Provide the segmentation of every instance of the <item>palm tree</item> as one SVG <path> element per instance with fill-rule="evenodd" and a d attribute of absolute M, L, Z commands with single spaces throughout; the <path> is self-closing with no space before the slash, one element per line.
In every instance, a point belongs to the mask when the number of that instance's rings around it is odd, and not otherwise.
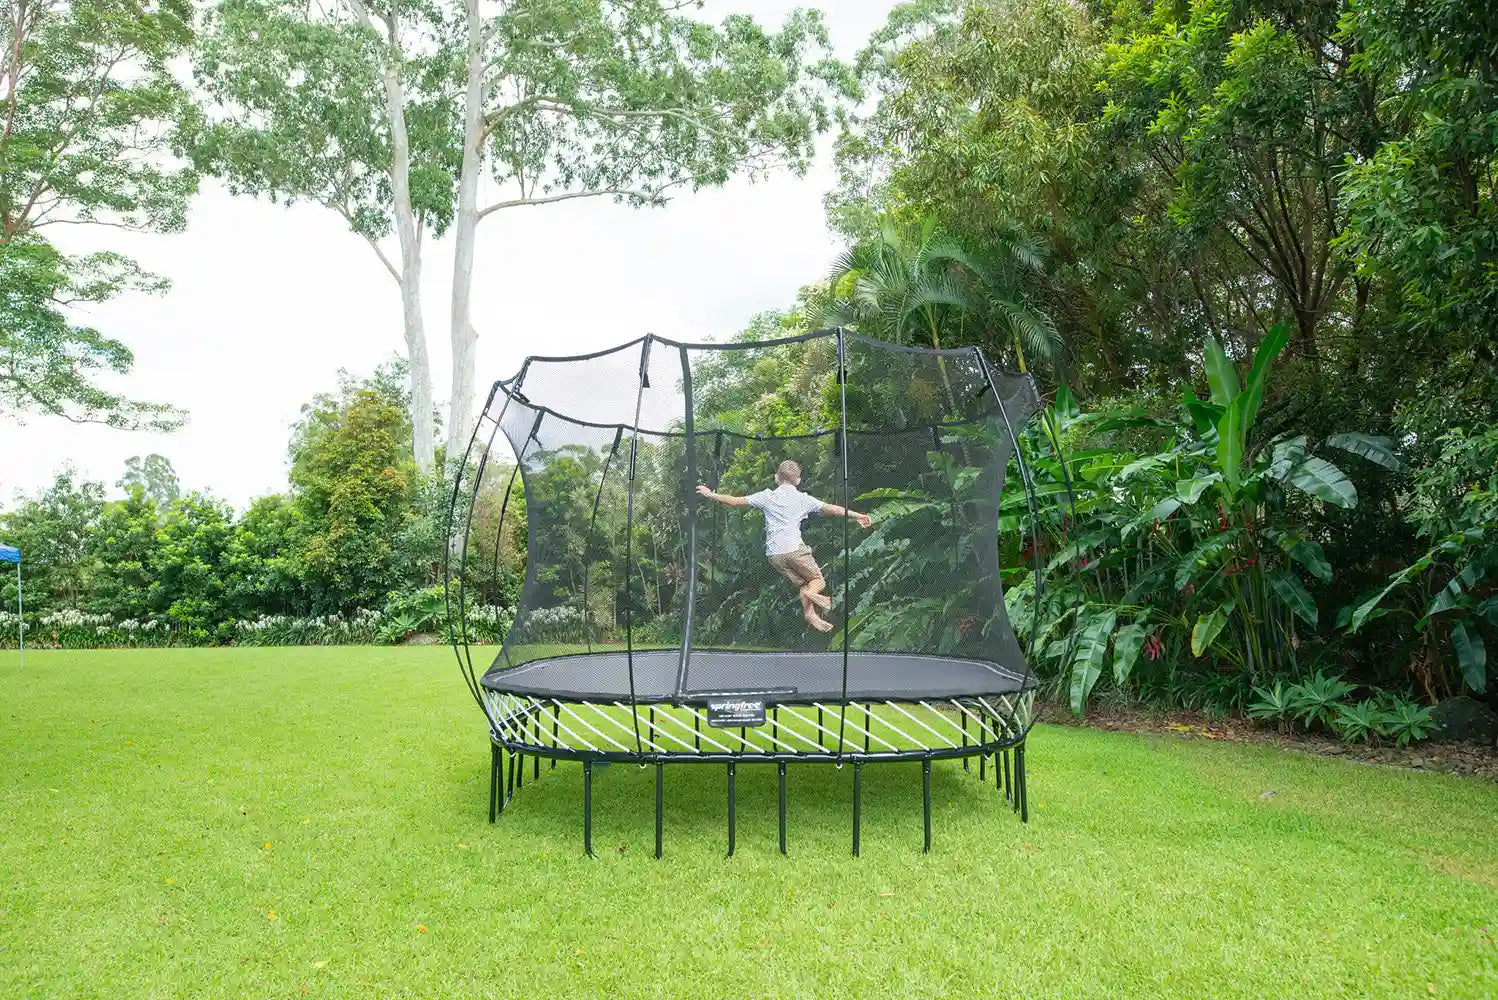
<path fill-rule="evenodd" d="M 973 252 L 931 218 L 923 219 L 917 229 L 902 228 L 887 216 L 879 236 L 857 242 L 837 258 L 829 276 L 829 288 L 820 305 L 823 324 L 852 327 L 866 334 L 902 344 L 922 343 L 939 349 L 950 332 L 968 341 L 971 330 L 1012 345 L 1022 371 L 1026 367 L 1026 354 L 1043 361 L 1052 362 L 1060 352 L 1060 338 L 1050 318 L 1033 303 L 1025 286 L 1033 283 L 1044 267 L 1039 243 L 1018 232 L 1003 234 L 981 252 Z"/>

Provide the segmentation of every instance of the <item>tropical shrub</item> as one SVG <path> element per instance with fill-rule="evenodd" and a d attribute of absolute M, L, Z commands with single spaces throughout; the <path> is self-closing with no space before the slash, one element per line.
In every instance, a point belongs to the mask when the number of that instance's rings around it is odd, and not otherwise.
<path fill-rule="evenodd" d="M 1487 644 L 1498 636 L 1498 426 L 1471 433 L 1457 426 L 1438 436 L 1430 458 L 1414 471 L 1408 518 L 1432 545 L 1418 559 L 1390 575 L 1383 588 L 1344 608 L 1338 621 L 1354 634 L 1372 620 L 1391 614 L 1409 620 L 1415 641 L 1407 653 L 1410 673 L 1432 701 L 1467 688 L 1480 695 L 1488 691 Z"/>
<path fill-rule="evenodd" d="M 1273 677 L 1304 675 L 1301 648 L 1319 638 L 1320 610 L 1308 584 L 1330 582 L 1333 571 L 1318 540 L 1303 530 L 1310 508 L 1352 508 L 1358 500 L 1354 483 L 1303 435 L 1262 436 L 1255 433 L 1271 365 L 1288 340 L 1286 328 L 1274 327 L 1260 343 L 1247 376 L 1241 379 L 1222 347 L 1210 339 L 1204 351 L 1211 398 L 1199 399 L 1188 387 L 1174 413 L 1161 414 L 1138 407 L 1082 414 L 1064 391 L 1022 442 L 1042 516 L 1042 536 L 1028 541 L 1045 551 L 1045 592 L 1036 615 L 1031 574 L 1011 570 L 1010 607 L 1016 626 L 1034 645 L 1038 659 L 1079 714 L 1106 666 L 1119 686 L 1128 683 L 1142 657 L 1158 667 L 1140 686 L 1194 693 L 1212 706 L 1237 709 L 1253 686 Z M 1400 465 L 1387 439 L 1343 432 L 1319 442 L 1387 468 Z M 1023 527 L 1028 501 L 1018 475 L 1010 475 L 1003 510 L 1008 528 Z"/>

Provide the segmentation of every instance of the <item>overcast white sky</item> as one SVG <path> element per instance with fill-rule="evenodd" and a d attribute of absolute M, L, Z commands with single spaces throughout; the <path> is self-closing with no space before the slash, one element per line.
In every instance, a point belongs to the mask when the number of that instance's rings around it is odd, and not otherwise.
<path fill-rule="evenodd" d="M 118 249 L 174 283 L 165 297 L 130 296 L 96 308 L 81 318 L 132 347 L 137 367 L 124 386 L 135 397 L 168 402 L 190 411 L 189 425 L 169 435 L 124 432 L 40 418 L 0 427 L 0 507 L 9 506 L 13 492 L 38 490 L 65 462 L 110 485 L 120 478 L 126 457 L 158 452 L 172 461 L 186 489 L 204 489 L 236 505 L 285 487 L 288 431 L 301 405 L 317 392 L 335 387 L 338 368 L 362 374 L 403 348 L 397 288 L 369 249 L 335 216 L 313 205 L 288 208 L 231 196 L 208 183 L 191 208 L 189 229 L 175 236 L 142 236 L 107 230 L 71 234 L 71 249 Z M 480 225 L 474 313 L 479 336 L 478 385 L 513 374 L 526 354 L 585 352 L 651 333 L 692 340 L 725 338 L 759 311 L 790 305 L 797 288 L 825 272 L 837 248 L 826 228 L 821 198 L 834 182 L 826 154 L 803 179 L 781 174 L 760 183 L 735 182 L 721 190 L 682 195 L 664 209 L 638 210 L 588 201 L 501 212 Z M 895 0 L 742 0 L 708 3 L 707 17 L 742 9 L 773 25 L 796 5 L 822 8 L 840 55 L 851 56 L 884 20 Z M 445 240 L 425 247 L 424 307 L 438 398 L 446 399 L 448 375 L 447 318 L 451 248 Z"/>

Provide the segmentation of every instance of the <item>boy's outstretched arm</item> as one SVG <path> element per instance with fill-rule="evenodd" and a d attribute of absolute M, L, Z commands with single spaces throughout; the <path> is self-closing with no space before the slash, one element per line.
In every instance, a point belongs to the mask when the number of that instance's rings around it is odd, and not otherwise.
<path fill-rule="evenodd" d="M 697 493 L 711 500 L 733 507 L 748 506 L 748 499 L 743 496 L 738 496 L 716 493 L 704 485 L 700 485 L 695 488 Z"/>
<path fill-rule="evenodd" d="M 850 510 L 834 504 L 822 503 L 821 513 L 826 516 L 847 516 L 864 528 L 870 528 L 872 518 L 868 514 Z"/>

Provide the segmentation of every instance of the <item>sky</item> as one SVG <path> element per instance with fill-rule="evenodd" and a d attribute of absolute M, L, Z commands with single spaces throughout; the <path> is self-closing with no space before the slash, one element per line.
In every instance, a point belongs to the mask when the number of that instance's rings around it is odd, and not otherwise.
<path fill-rule="evenodd" d="M 69 226 L 67 250 L 116 249 L 173 282 L 165 296 L 133 295 L 95 306 L 76 318 L 128 344 L 137 359 L 131 376 L 110 386 L 189 411 L 188 425 L 170 434 L 127 432 L 40 416 L 0 426 L 0 506 L 46 486 L 65 464 L 113 487 L 130 456 L 156 452 L 170 459 L 185 489 L 209 492 L 241 509 L 251 498 L 285 489 L 289 433 L 302 405 L 316 393 L 336 388 L 339 369 L 362 375 L 404 348 L 397 287 L 371 250 L 335 215 L 312 204 L 287 207 L 230 195 L 214 182 L 205 182 L 183 233 L 163 236 Z M 584 353 L 653 333 L 679 340 L 721 340 L 742 329 L 756 312 L 790 306 L 798 289 L 826 272 L 839 247 L 826 226 L 822 197 L 835 184 L 828 141 L 803 178 L 783 171 L 761 182 L 734 181 L 722 189 L 679 195 L 665 208 L 637 210 L 590 200 L 498 212 L 479 225 L 473 312 L 479 336 L 476 386 L 480 404 L 490 382 L 513 375 L 526 355 Z M 436 396 L 446 400 L 450 361 L 447 345 L 451 243 L 429 240 L 424 251 L 423 298 Z M 885 18 L 895 0 L 821 0 L 821 8 L 839 55 L 850 58 Z M 772 25 L 798 4 L 784 0 L 709 2 L 706 17 L 743 10 Z"/>

